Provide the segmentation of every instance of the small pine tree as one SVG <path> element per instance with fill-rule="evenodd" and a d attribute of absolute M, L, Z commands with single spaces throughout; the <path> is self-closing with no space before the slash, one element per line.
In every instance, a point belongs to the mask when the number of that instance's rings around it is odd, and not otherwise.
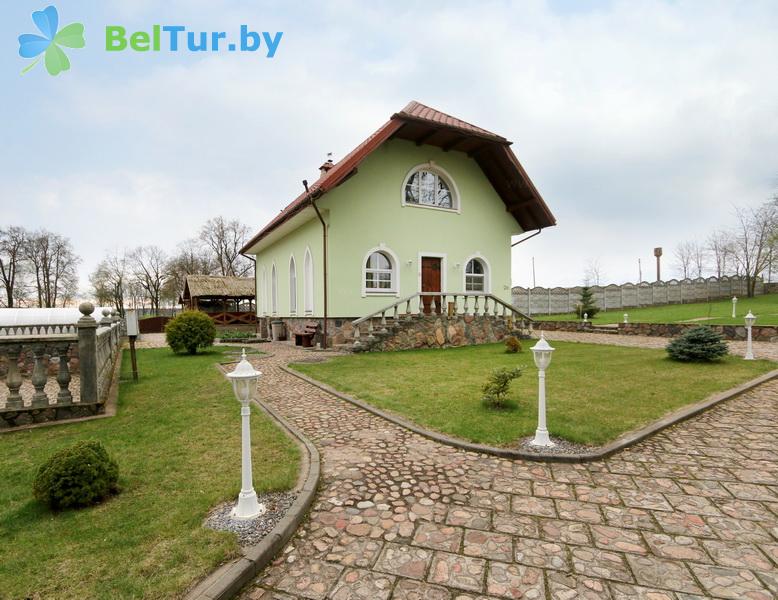
<path fill-rule="evenodd" d="M 583 318 L 585 312 L 588 316 L 588 318 L 592 318 L 599 310 L 595 303 L 593 293 L 588 285 L 581 288 L 581 296 L 579 304 L 576 307 L 576 313 L 579 318 Z"/>
<path fill-rule="evenodd" d="M 503 367 L 494 369 L 482 387 L 483 395 L 482 400 L 485 405 L 492 408 L 504 408 L 510 385 L 513 379 L 518 378 L 522 372 L 521 368 L 517 367 L 510 369 Z"/>
<path fill-rule="evenodd" d="M 690 329 L 680 336 L 674 339 L 667 345 L 666 349 L 671 359 L 684 362 L 710 362 L 718 360 L 728 354 L 728 348 L 722 337 L 709 327 L 699 326 Z"/>

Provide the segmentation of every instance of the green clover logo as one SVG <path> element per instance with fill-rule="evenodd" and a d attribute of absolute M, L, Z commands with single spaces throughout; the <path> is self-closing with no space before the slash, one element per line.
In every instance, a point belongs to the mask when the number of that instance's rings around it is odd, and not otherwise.
<path fill-rule="evenodd" d="M 83 23 L 72 23 L 58 31 L 59 19 L 57 9 L 52 5 L 43 10 L 32 13 L 32 19 L 38 29 L 44 35 L 30 34 L 23 34 L 19 36 L 19 55 L 24 58 L 35 58 L 35 60 L 20 73 L 25 74 L 39 62 L 43 53 L 45 66 L 50 75 L 55 76 L 62 72 L 70 69 L 70 61 L 60 46 L 71 48 L 83 48 L 85 44 Z"/>

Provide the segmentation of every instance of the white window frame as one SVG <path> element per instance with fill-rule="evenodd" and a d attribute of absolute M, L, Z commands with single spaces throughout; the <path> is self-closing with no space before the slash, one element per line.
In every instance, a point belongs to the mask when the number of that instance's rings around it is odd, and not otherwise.
<path fill-rule="evenodd" d="M 293 253 L 290 257 L 289 268 L 289 306 L 290 316 L 296 316 L 297 312 L 297 282 L 296 263 Z"/>
<path fill-rule="evenodd" d="M 278 298 L 278 285 L 277 270 L 274 262 L 271 269 L 271 313 L 273 316 L 277 316 Z"/>
<path fill-rule="evenodd" d="M 488 260 L 479 252 L 477 252 L 467 257 L 462 264 L 462 288 L 463 292 L 476 294 L 480 293 L 485 294 L 492 294 L 491 275 L 491 266 Z M 477 260 L 481 262 L 484 268 L 484 292 L 468 292 L 466 288 L 467 272 L 467 266 L 471 260 Z"/>
<path fill-rule="evenodd" d="M 361 293 L 362 297 L 373 296 L 400 296 L 400 277 L 399 268 L 400 262 L 396 254 L 382 242 L 379 246 L 372 248 L 364 255 L 361 265 Z M 391 266 L 391 287 L 388 289 L 375 289 L 366 287 L 367 263 L 370 256 L 376 252 L 381 252 L 389 259 Z"/>
<path fill-rule="evenodd" d="M 435 210 L 451 213 L 461 214 L 461 196 L 454 180 L 448 172 L 433 161 L 420 164 L 410 169 L 403 180 L 401 190 L 401 201 L 403 207 L 410 207 Z M 406 202 L 406 197 L 405 192 L 407 184 L 411 177 L 418 171 L 426 171 L 431 172 L 443 179 L 448 186 L 452 196 L 452 208 L 448 208 L 423 204 L 410 203 Z"/>
<path fill-rule="evenodd" d="M 309 247 L 306 247 L 304 258 L 303 287 L 303 296 L 304 312 L 306 316 L 312 315 L 314 310 L 314 268 L 312 255 Z"/>

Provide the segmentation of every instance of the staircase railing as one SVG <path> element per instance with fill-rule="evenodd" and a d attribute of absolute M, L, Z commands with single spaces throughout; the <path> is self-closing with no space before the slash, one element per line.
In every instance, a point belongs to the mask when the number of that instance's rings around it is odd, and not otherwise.
<path fill-rule="evenodd" d="M 374 320 L 380 317 L 379 332 L 387 333 L 387 314 L 395 323 L 401 320 L 411 321 L 415 317 L 422 317 L 426 314 L 439 314 L 449 317 L 461 316 L 489 316 L 507 318 L 518 318 L 525 323 L 530 324 L 533 320 L 510 304 L 491 294 L 472 292 L 460 293 L 418 292 L 390 304 L 372 313 L 352 321 L 355 345 L 359 345 L 361 335 L 360 326 L 366 322 L 368 340 L 374 337 Z"/>

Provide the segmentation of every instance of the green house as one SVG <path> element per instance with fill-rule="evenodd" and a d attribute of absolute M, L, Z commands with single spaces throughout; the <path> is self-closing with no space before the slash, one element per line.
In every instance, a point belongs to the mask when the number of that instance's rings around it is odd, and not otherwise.
<path fill-rule="evenodd" d="M 327 343 L 351 342 L 361 322 L 372 339 L 374 331 L 385 332 L 413 315 L 446 329 L 457 316 L 503 318 L 511 303 L 511 245 L 515 235 L 555 225 L 555 219 L 509 146 L 510 142 L 503 137 L 416 102 L 411 102 L 338 162 L 329 160 L 320 167 L 321 176 L 253 237 L 241 251 L 256 258 L 257 315 L 264 328 L 272 321 L 283 321 L 290 334 L 318 326 L 321 335 L 326 313 Z M 450 344 L 455 335 L 444 332 L 444 341 L 438 345 Z M 421 341 L 418 330 L 412 336 Z"/>

